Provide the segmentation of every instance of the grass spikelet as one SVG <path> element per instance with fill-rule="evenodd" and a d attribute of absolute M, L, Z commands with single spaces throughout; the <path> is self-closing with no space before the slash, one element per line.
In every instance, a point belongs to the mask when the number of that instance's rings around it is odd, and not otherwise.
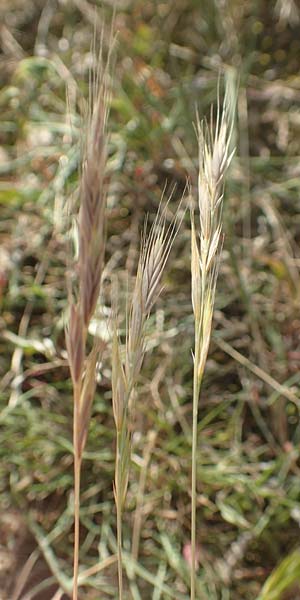
<path fill-rule="evenodd" d="M 196 596 L 196 486 L 197 464 L 197 430 L 199 395 L 210 342 L 215 294 L 222 240 L 222 209 L 224 182 L 225 175 L 233 154 L 229 152 L 233 121 L 233 111 L 229 101 L 229 96 L 226 92 L 222 110 L 218 99 L 216 119 L 213 126 L 213 111 L 211 115 L 211 123 L 210 127 L 204 122 L 200 123 L 197 116 L 197 130 L 199 157 L 198 188 L 198 202 L 200 231 L 197 236 L 194 211 L 191 211 L 191 267 L 192 289 L 192 302 L 195 326 L 193 401 L 192 465 L 192 477 L 191 552 L 191 600 L 195 600 Z"/>

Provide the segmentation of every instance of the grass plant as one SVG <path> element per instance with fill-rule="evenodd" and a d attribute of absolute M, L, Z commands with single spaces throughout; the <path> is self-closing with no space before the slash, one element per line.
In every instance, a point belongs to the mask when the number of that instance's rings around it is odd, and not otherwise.
<path fill-rule="evenodd" d="M 191 495 L 192 499 L 191 520 L 191 600 L 195 600 L 196 596 L 196 517 L 197 495 L 197 458 L 198 414 L 199 396 L 210 342 L 215 294 L 219 265 L 220 251 L 222 244 L 222 209 L 225 174 L 234 153 L 230 153 L 230 141 L 233 124 L 232 115 L 233 111 L 226 93 L 222 110 L 218 99 L 216 123 L 211 119 L 210 127 L 204 122 L 197 121 L 197 129 L 199 156 L 198 191 L 198 201 L 200 232 L 197 231 L 193 208 L 191 212 L 191 266 L 192 288 L 192 302 L 195 326 L 193 393 L 192 457 L 192 480 Z"/>
<path fill-rule="evenodd" d="M 99 341 L 95 335 L 92 349 L 88 350 L 87 340 L 89 325 L 94 314 L 99 295 L 104 261 L 105 243 L 106 185 L 105 181 L 107 154 L 107 119 L 109 106 L 108 70 L 110 65 L 109 58 L 105 67 L 103 65 L 101 45 L 98 66 L 90 85 L 90 98 L 83 142 L 83 159 L 79 191 L 80 203 L 78 231 L 79 244 L 77 268 L 78 274 L 78 288 L 76 298 L 70 291 L 69 298 L 70 317 L 66 333 L 66 340 L 73 387 L 74 410 L 73 417 L 74 477 L 74 556 L 73 581 L 73 600 L 78 600 L 79 547 L 80 523 L 80 481 L 83 450 L 85 446 L 89 425 L 92 403 L 94 398 L 96 381 L 96 366 L 99 358 L 100 348 Z"/>
<path fill-rule="evenodd" d="M 177 233 L 180 220 L 177 213 L 169 226 L 166 225 L 166 207 L 161 204 L 155 220 L 148 235 L 144 232 L 142 240 L 136 278 L 129 309 L 129 314 L 126 320 L 126 333 L 125 356 L 122 360 L 122 348 L 118 333 L 118 314 L 115 310 L 113 334 L 112 365 L 112 387 L 113 409 L 117 437 L 116 446 L 116 461 L 114 490 L 117 515 L 118 576 L 119 586 L 119 599 L 123 600 L 122 555 L 122 516 L 127 490 L 130 460 L 132 427 L 130 423 L 130 404 L 141 368 L 146 348 L 146 325 L 151 310 L 160 292 L 162 275 L 175 237 Z"/>

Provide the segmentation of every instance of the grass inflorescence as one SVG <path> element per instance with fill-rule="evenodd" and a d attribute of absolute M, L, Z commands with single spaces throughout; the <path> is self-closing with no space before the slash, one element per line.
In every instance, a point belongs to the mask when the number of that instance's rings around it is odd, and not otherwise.
<path fill-rule="evenodd" d="M 257 3 L 161 2 L 145 4 L 140 0 L 118 4 L 117 24 L 119 49 L 111 108 L 106 162 L 105 267 L 100 310 L 96 306 L 83 351 L 73 355 L 75 379 L 83 359 L 82 382 L 88 366 L 93 373 L 95 356 L 86 364 L 95 336 L 101 338 L 101 361 L 96 383 L 88 374 L 84 394 L 94 401 L 85 403 L 82 432 L 77 445 L 83 449 L 81 481 L 79 594 L 88 599 L 117 597 L 117 536 L 114 497 L 116 427 L 113 413 L 110 329 L 114 333 L 108 281 L 112 270 L 133 289 L 139 258 L 139 241 L 145 213 L 155 216 L 165 179 L 178 185 L 173 198 L 179 200 L 188 175 L 194 200 L 197 196 L 198 145 L 193 126 L 195 103 L 201 116 L 216 125 L 216 113 L 210 121 L 210 104 L 215 104 L 218 73 L 222 70 L 227 81 L 239 80 L 233 136 L 236 154 L 227 180 L 222 214 L 221 251 L 210 349 L 202 381 L 198 417 L 197 504 L 196 519 L 196 593 L 212 600 L 244 600 L 295 598 L 299 593 L 298 525 L 299 521 L 299 253 L 298 94 L 299 10 L 296 2 Z M 66 198 L 79 198 L 85 134 L 74 90 L 80 81 L 81 96 L 87 96 L 92 57 L 90 42 L 94 21 L 93 0 L 55 3 L 30 0 L 1 1 L 0 262 L 0 427 L 1 552 L 0 587 L 4 599 L 72 596 L 74 523 L 73 506 L 72 384 L 65 347 L 63 314 L 78 312 L 80 263 L 73 265 L 73 296 L 67 297 L 65 276 L 70 254 L 61 225 Z M 191 462 L 193 364 L 191 358 L 195 317 L 191 309 L 190 280 L 190 221 L 185 218 L 162 280 L 164 289 L 147 318 L 143 366 L 134 385 L 126 422 L 130 436 L 131 465 L 122 517 L 123 596 L 133 598 L 188 600 L 190 596 Z M 129 322 L 132 295 L 119 285 L 117 340 L 122 368 L 126 369 L 126 339 L 124 321 Z M 199 254 L 201 242 L 199 206 L 194 201 L 194 230 Z M 80 319 L 74 314 L 74 351 Z M 66 119 L 66 83 L 72 119 Z M 85 288 L 91 301 L 93 284 L 90 277 Z M 103 13 L 111 12 L 111 2 L 104 2 Z M 79 232 L 80 218 L 75 217 L 75 229 Z M 83 123 L 90 124 L 89 109 Z M 81 243 L 77 232 L 75 248 Z"/>

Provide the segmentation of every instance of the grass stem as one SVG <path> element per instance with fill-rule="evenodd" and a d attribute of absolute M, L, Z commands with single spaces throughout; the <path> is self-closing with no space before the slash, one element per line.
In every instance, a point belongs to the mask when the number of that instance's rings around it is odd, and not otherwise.
<path fill-rule="evenodd" d="M 117 436 L 116 461 L 116 501 L 117 523 L 117 542 L 118 576 L 119 596 L 119 600 L 123 600 L 123 578 L 122 551 L 122 508 L 121 487 L 122 483 L 121 478 L 122 478 L 121 451 L 121 431 L 117 431 Z"/>
<path fill-rule="evenodd" d="M 74 404 L 73 427 L 74 462 L 74 549 L 73 572 L 73 600 L 78 600 L 78 585 L 79 563 L 79 548 L 80 516 L 80 486 L 81 464 L 81 455 L 79 445 L 79 415 L 80 387 L 77 385 L 74 390 Z"/>
<path fill-rule="evenodd" d="M 197 371 L 197 366 L 199 362 L 199 341 L 198 339 L 199 333 L 196 329 L 195 334 L 195 352 L 193 387 L 193 408 L 192 431 L 192 475 L 191 494 L 192 498 L 191 519 L 191 600 L 195 600 L 196 580 L 196 516 L 197 494 L 197 450 L 198 416 L 198 407 L 201 382 L 199 379 Z"/>

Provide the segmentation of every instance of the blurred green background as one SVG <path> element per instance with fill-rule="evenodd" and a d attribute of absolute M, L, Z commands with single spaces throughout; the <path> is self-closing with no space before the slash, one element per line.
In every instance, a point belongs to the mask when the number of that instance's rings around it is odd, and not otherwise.
<path fill-rule="evenodd" d="M 236 154 L 227 178 L 224 219 L 225 238 L 217 291 L 214 328 L 199 410 L 199 472 L 198 477 L 199 597 L 215 600 L 296 600 L 300 598 L 300 483 L 299 446 L 300 314 L 299 309 L 300 221 L 300 8 L 295 0 L 154 0 L 120 0 L 116 14 L 117 43 L 110 122 L 107 275 L 101 314 L 109 309 L 109 275 L 116 272 L 126 290 L 126 272 L 135 273 L 140 235 L 146 213 L 153 219 L 163 190 L 176 184 L 174 206 L 180 197 L 188 175 L 196 198 L 197 143 L 194 131 L 195 109 L 209 118 L 211 104 L 216 102 L 219 74 L 238 93 L 234 134 Z M 67 303 L 66 270 L 71 258 L 64 222 L 67 208 L 76 194 L 79 167 L 80 111 L 87 94 L 93 30 L 100 31 L 105 19 L 108 33 L 114 0 L 99 2 L 84 0 L 1 0 L 0 13 L 0 216 L 0 600 L 67 599 L 72 575 L 72 393 L 65 352 L 64 317 Z M 163 293 L 150 320 L 149 345 L 135 406 L 132 466 L 124 526 L 127 598 L 135 600 L 189 599 L 190 469 L 193 322 L 190 295 L 190 257 L 189 220 L 187 214 L 166 269 Z M 82 492 L 81 570 L 85 570 L 84 599 L 116 598 L 115 517 L 112 486 L 115 442 L 111 402 L 110 351 L 103 359 L 83 467 Z"/>

